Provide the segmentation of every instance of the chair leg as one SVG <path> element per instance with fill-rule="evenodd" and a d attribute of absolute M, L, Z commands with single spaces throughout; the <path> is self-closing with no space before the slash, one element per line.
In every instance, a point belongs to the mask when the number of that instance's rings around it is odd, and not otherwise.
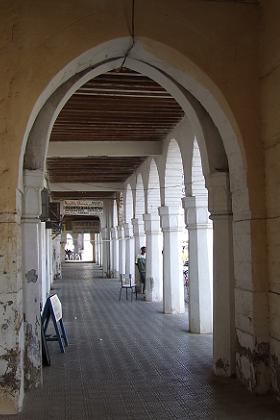
<path fill-rule="evenodd" d="M 128 289 L 126 287 L 126 300 L 128 300 Z"/>
<path fill-rule="evenodd" d="M 137 301 L 137 287 L 135 285 L 135 295 Z"/>
<path fill-rule="evenodd" d="M 131 303 L 133 299 L 133 288 L 131 286 Z"/>
<path fill-rule="evenodd" d="M 121 300 L 122 292 L 122 287 L 120 288 L 119 297 L 119 302 Z"/>

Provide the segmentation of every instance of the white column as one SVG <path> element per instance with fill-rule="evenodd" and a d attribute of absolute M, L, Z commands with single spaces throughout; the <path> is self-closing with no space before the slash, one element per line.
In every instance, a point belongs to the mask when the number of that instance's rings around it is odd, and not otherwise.
<path fill-rule="evenodd" d="M 100 262 L 100 266 L 103 266 L 103 246 L 102 233 L 100 233 L 99 236 L 99 248 Z"/>
<path fill-rule="evenodd" d="M 183 219 L 183 209 L 178 207 L 170 207 L 160 207 L 159 210 L 161 225 L 163 233 L 163 309 L 164 313 L 181 313 L 185 312 L 183 274 L 181 252 L 182 254 L 182 241 Z"/>
<path fill-rule="evenodd" d="M 126 246 L 125 263 L 125 274 L 127 275 L 131 274 L 133 279 L 135 275 L 135 258 L 134 241 L 132 225 L 129 223 L 125 223 L 124 225 L 125 241 Z"/>
<path fill-rule="evenodd" d="M 74 232 L 72 232 L 73 243 L 74 247 L 74 252 L 73 250 L 74 256 L 74 258 L 75 260 L 75 256 L 78 252 L 78 233 Z"/>
<path fill-rule="evenodd" d="M 79 256 L 80 259 L 81 254 L 82 256 L 81 252 L 84 248 L 84 240 L 83 233 L 79 233 L 77 239 L 77 252 Z"/>
<path fill-rule="evenodd" d="M 139 253 L 140 255 L 140 250 L 142 246 L 145 246 L 144 222 L 144 221 L 137 218 L 133 218 L 135 219 L 131 219 L 133 229 L 134 241 L 134 246 L 135 248 L 134 255 L 135 261 L 137 256 Z M 141 283 L 139 270 L 138 270 L 136 266 L 135 267 L 135 279 L 140 288 Z"/>
<path fill-rule="evenodd" d="M 112 246 L 112 258 L 113 276 L 115 277 L 119 277 L 119 248 L 118 233 L 118 229 L 117 227 L 113 227 L 111 228 Z"/>
<path fill-rule="evenodd" d="M 212 250 L 211 236 L 212 230 L 212 224 L 209 219 L 208 206 L 208 195 L 203 196 L 189 197 L 182 198 L 183 206 L 185 209 L 185 220 L 189 235 L 189 267 L 190 289 L 189 314 L 189 323 L 190 331 L 194 333 L 211 333 L 213 330 L 213 312 L 212 283 L 213 279 L 211 254 Z"/>
<path fill-rule="evenodd" d="M 146 301 L 161 301 L 163 296 L 163 284 L 162 271 L 163 267 L 162 242 L 162 233 L 160 227 L 160 218 L 158 215 L 150 214 L 144 214 L 143 217 L 145 225 L 146 241 Z"/>
<path fill-rule="evenodd" d="M 90 243 L 92 246 L 92 262 L 95 263 L 96 263 L 96 241 L 95 243 L 96 238 L 96 234 L 91 232 L 90 235 Z M 84 242 L 85 244 L 85 241 Z"/>
<path fill-rule="evenodd" d="M 103 268 L 103 275 L 107 277 L 110 277 L 110 247 L 109 230 L 106 226 L 104 229 L 103 227 L 101 232 L 102 236 L 102 252 L 103 260 L 102 264 Z"/>
<path fill-rule="evenodd" d="M 39 275 L 41 286 L 41 308 L 43 308 L 45 304 L 47 296 L 48 281 L 47 277 L 46 262 L 46 257 L 47 253 L 46 246 L 46 227 L 45 222 L 43 222 L 39 224 L 39 242 L 40 246 L 39 251 Z"/>
<path fill-rule="evenodd" d="M 62 231 L 61 234 L 61 239 L 60 246 L 61 244 L 60 252 L 60 256 L 61 262 L 62 264 L 65 260 L 65 251 L 66 239 L 66 235 L 65 231 Z"/>
<path fill-rule="evenodd" d="M 135 255 L 138 255 L 140 252 L 141 247 L 145 246 L 146 238 L 145 239 L 144 225 L 144 221 L 138 218 L 133 218 L 135 219 L 131 219 L 133 230 L 134 241 L 135 247 Z"/>
<path fill-rule="evenodd" d="M 36 387 L 40 385 L 42 381 L 41 341 L 40 305 L 42 293 L 39 277 L 40 268 L 39 267 L 39 226 L 40 222 L 39 217 L 41 213 L 41 193 L 43 177 L 43 172 L 36 170 L 32 171 L 26 170 L 24 173 L 24 192 L 22 222 L 22 232 L 23 278 L 23 289 L 25 329 L 25 387 L 30 388 Z"/>
<path fill-rule="evenodd" d="M 52 255 L 52 240 L 51 233 L 52 233 L 51 229 L 46 229 L 46 254 L 47 274 L 47 292 L 49 295 L 51 287 L 51 286 L 53 282 L 53 278 Z"/>
<path fill-rule="evenodd" d="M 100 265 L 100 253 L 99 238 L 99 234 L 98 232 L 95 236 L 96 246 L 95 253 L 96 251 L 96 264 Z"/>
<path fill-rule="evenodd" d="M 229 189 L 229 183 L 228 174 L 221 173 L 210 176 L 208 181 L 209 199 L 209 209 L 213 223 L 213 355 L 214 371 L 217 375 L 224 376 L 229 376 L 235 372 L 235 347 L 236 343 L 235 338 L 234 301 L 234 275 L 233 252 L 232 219 L 231 197 Z"/>
<path fill-rule="evenodd" d="M 119 248 L 119 274 L 125 274 L 125 246 L 124 229 L 123 225 L 119 225 L 117 228 L 118 230 Z"/>

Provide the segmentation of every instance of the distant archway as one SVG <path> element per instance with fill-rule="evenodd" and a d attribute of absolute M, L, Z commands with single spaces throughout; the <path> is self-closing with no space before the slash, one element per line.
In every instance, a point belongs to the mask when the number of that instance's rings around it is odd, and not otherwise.
<path fill-rule="evenodd" d="M 235 215 L 242 213 L 246 217 L 249 233 L 251 211 L 249 201 L 249 193 L 247 188 L 246 163 L 242 140 L 237 124 L 223 95 L 207 76 L 186 57 L 181 56 L 167 46 L 151 40 L 146 44 L 144 39 L 139 38 L 126 61 L 126 67 L 144 74 L 161 84 L 178 102 L 191 121 L 201 152 L 201 157 L 211 195 L 219 183 L 226 189 L 225 195 L 229 192 L 229 184 L 226 180 L 229 169 L 230 183 Z M 23 139 L 19 169 L 19 189 L 23 191 L 26 185 L 22 176 L 28 172 L 37 173 L 43 186 L 45 163 L 49 139 L 53 124 L 60 111 L 74 91 L 89 80 L 105 72 L 119 67 L 122 63 L 124 54 L 130 44 L 130 38 L 121 38 L 105 43 L 82 54 L 67 65 L 52 79 L 47 87 L 38 99 L 31 113 Z M 179 205 L 179 183 L 174 185 L 174 190 L 167 192 L 171 187 L 171 181 L 178 175 L 167 160 L 166 172 L 170 173 L 164 186 L 165 206 Z M 132 194 L 127 188 L 125 208 L 125 219 L 129 224 L 133 216 L 133 201 Z M 248 257 L 247 264 L 252 266 L 251 238 L 249 234 L 244 248 Z M 247 282 L 247 278 L 239 271 L 239 283 Z M 183 66 L 169 60 L 171 56 L 176 56 Z M 242 232 L 237 228 L 235 233 L 236 241 L 242 236 Z M 252 271 L 248 270 L 247 277 L 252 275 Z M 221 361 L 226 365 L 227 359 Z M 236 217 L 237 225 L 240 218 Z M 227 212 L 232 212 L 230 207 Z"/>
<path fill-rule="evenodd" d="M 158 215 L 158 208 L 159 208 L 161 204 L 160 189 L 160 183 L 158 171 L 157 166 L 154 159 L 151 159 L 149 170 L 148 180 L 147 197 L 147 213 Z"/>
<path fill-rule="evenodd" d="M 145 197 L 144 190 L 143 179 L 141 174 L 137 174 L 136 184 L 135 201 L 135 218 L 142 220 L 143 215 L 145 212 Z"/>
<path fill-rule="evenodd" d="M 184 195 L 184 173 L 181 152 L 178 144 L 175 139 L 171 139 L 169 143 L 167 153 L 165 170 L 164 189 L 164 202 L 166 206 L 170 206 L 181 207 L 182 205 L 181 200 Z"/>

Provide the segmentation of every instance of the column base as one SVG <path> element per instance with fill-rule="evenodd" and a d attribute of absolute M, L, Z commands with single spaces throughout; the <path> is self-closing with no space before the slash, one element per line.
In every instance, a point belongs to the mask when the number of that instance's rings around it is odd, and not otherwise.
<path fill-rule="evenodd" d="M 270 340 L 271 350 L 270 348 L 271 353 L 270 357 L 271 373 L 272 385 L 272 389 L 279 399 L 280 397 L 280 360 L 279 356 L 280 352 L 280 341 L 275 338 L 271 338 Z"/>
<path fill-rule="evenodd" d="M 2 396 L 0 392 L 0 415 L 13 415 L 17 414 L 22 410 L 23 396 L 23 391 L 18 398 L 16 395 L 14 398 L 12 396 L 8 396 L 4 393 Z"/>

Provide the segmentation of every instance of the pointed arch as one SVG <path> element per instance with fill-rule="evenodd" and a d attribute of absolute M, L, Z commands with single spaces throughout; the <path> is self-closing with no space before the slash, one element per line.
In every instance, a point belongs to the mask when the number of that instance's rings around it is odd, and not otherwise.
<path fill-rule="evenodd" d="M 191 183 L 192 195 L 198 196 L 199 195 L 207 195 L 207 190 L 205 186 L 205 179 L 203 173 L 201 159 L 201 157 L 199 147 L 196 139 L 195 137 L 193 144 L 192 162 L 191 171 Z"/>
<path fill-rule="evenodd" d="M 126 188 L 125 199 L 125 222 L 127 223 L 131 223 L 131 219 L 133 218 L 133 198 L 132 189 L 130 184 L 127 184 Z"/>
<path fill-rule="evenodd" d="M 166 206 L 172 206 L 181 207 L 181 199 L 184 195 L 184 173 L 181 152 L 178 144 L 175 139 L 171 139 L 169 143 L 167 152 L 165 168 L 164 187 L 164 201 Z"/>
<path fill-rule="evenodd" d="M 141 219 L 142 221 L 142 217 L 145 212 L 145 200 L 144 187 L 142 175 L 140 174 L 141 173 L 137 174 L 136 184 L 135 201 L 135 218 Z"/>
<path fill-rule="evenodd" d="M 158 170 L 157 166 L 154 159 L 151 159 L 149 170 L 148 180 L 147 201 L 147 212 L 151 214 L 158 214 L 158 208 L 159 208 L 161 204 L 160 189 L 160 182 Z"/>
<path fill-rule="evenodd" d="M 113 202 L 113 221 L 112 219 L 113 225 L 112 223 L 113 227 L 114 227 L 118 225 L 118 218 L 119 220 L 118 213 L 118 209 L 117 202 L 115 199 Z"/>

